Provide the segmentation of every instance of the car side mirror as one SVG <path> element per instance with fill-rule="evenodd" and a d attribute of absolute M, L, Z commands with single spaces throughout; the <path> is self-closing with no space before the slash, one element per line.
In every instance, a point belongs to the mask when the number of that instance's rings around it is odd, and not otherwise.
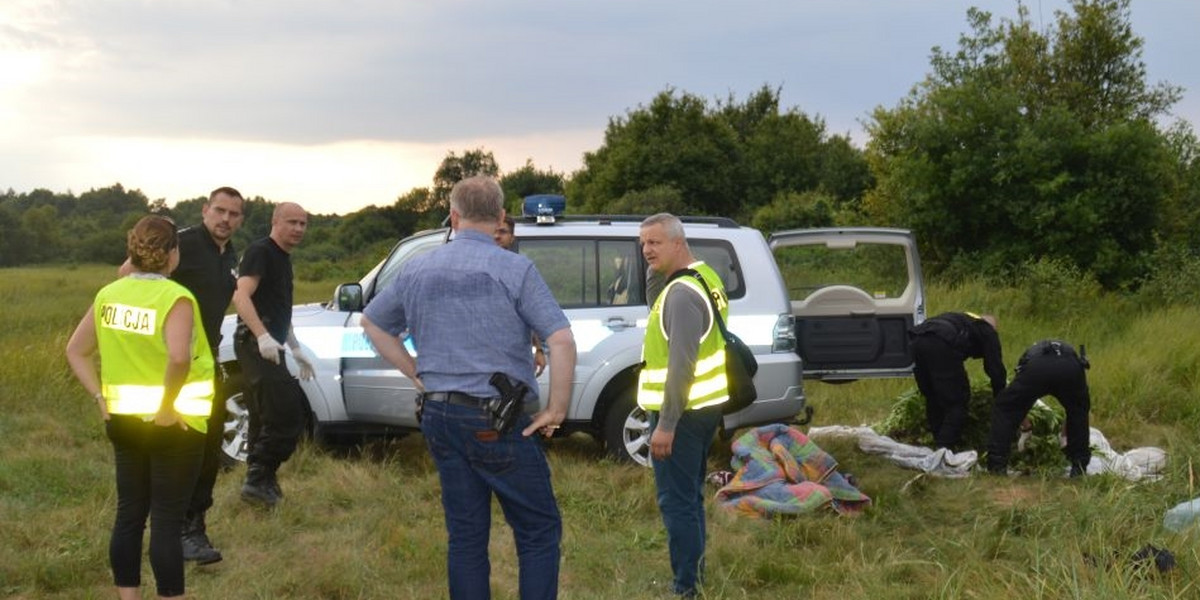
<path fill-rule="evenodd" d="M 362 311 L 364 307 L 363 289 L 360 283 L 346 283 L 338 285 L 335 291 L 336 306 L 337 310 L 347 312 L 357 312 Z"/>

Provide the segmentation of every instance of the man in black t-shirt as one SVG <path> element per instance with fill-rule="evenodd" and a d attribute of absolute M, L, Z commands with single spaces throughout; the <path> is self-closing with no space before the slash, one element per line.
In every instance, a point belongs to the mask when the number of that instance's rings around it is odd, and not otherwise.
<path fill-rule="evenodd" d="M 1006 386 L 1006 370 L 1002 360 L 1001 345 L 997 330 L 997 319 L 993 316 L 951 312 L 935 316 L 912 328 L 910 336 L 914 360 L 914 375 L 918 388 L 925 399 L 927 422 L 937 447 L 959 450 L 967 418 L 971 389 L 964 363 L 967 358 L 982 358 L 985 372 L 990 380 L 994 396 Z"/>
<path fill-rule="evenodd" d="M 293 276 L 290 252 L 302 241 L 307 225 L 307 214 L 298 204 L 284 203 L 277 206 L 273 214 L 270 236 L 250 243 L 243 256 L 233 300 L 239 319 L 234 347 L 243 373 L 249 419 L 247 473 L 241 492 L 242 500 L 273 507 L 283 496 L 276 474 L 278 467 L 291 456 L 303 431 L 307 409 L 298 383 L 288 370 L 283 355 L 285 341 L 298 365 L 300 378 L 313 378 L 312 357 L 299 345 L 291 326 L 293 295 Z"/>
<path fill-rule="evenodd" d="M 178 231 L 180 262 L 169 277 L 188 289 L 196 298 L 204 331 L 215 361 L 221 337 L 221 324 L 236 286 L 237 257 L 231 238 L 244 221 L 244 200 L 239 191 L 231 187 L 221 187 L 212 191 L 202 208 L 202 225 Z M 226 410 L 222 395 L 218 395 L 214 400 L 207 431 L 202 465 L 187 511 L 182 535 L 183 559 L 203 565 L 221 561 L 223 556 L 211 544 L 206 532 L 206 512 L 213 504 L 212 494 L 220 464 Z M 122 276 L 132 271 L 132 264 L 128 259 L 119 271 Z M 221 390 L 222 376 L 218 370 L 215 388 Z"/>

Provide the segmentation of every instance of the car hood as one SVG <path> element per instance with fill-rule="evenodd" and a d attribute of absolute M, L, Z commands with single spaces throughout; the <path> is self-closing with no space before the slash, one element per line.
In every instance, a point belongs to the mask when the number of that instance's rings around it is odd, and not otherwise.
<path fill-rule="evenodd" d="M 309 303 L 293 306 L 292 325 L 299 341 L 304 345 L 310 347 L 319 347 L 318 339 L 313 337 L 313 333 L 326 331 L 332 328 L 340 331 L 344 327 L 347 317 L 346 313 L 328 309 L 322 303 Z M 237 324 L 237 314 L 230 314 L 223 319 L 221 330 L 221 340 L 218 352 L 218 363 L 234 362 L 236 358 L 233 350 L 234 334 Z"/>

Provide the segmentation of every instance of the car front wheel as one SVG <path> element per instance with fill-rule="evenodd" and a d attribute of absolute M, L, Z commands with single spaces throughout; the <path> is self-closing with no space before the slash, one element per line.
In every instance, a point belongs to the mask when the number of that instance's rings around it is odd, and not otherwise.
<path fill-rule="evenodd" d="M 235 376 L 229 378 L 224 384 L 218 401 L 224 403 L 226 411 L 221 444 L 222 452 L 222 464 L 228 467 L 246 460 L 248 447 L 247 440 L 249 428 L 249 411 L 246 405 L 242 384 L 240 376 Z"/>
<path fill-rule="evenodd" d="M 605 445 L 607 454 L 614 459 L 625 462 L 631 461 L 644 466 L 650 466 L 649 452 L 650 446 L 650 427 L 648 414 L 635 403 L 635 389 L 631 386 L 623 392 L 610 407 L 605 419 Z"/>

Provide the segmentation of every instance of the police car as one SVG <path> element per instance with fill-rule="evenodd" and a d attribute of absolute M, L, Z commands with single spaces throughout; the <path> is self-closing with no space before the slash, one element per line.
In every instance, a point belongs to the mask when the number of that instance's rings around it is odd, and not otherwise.
<path fill-rule="evenodd" d="M 812 410 L 807 406 L 802 380 L 846 381 L 866 377 L 910 376 L 912 364 L 906 337 L 908 327 L 925 319 L 924 294 L 916 245 L 908 231 L 876 228 L 817 229 L 782 232 L 769 236 L 721 217 L 682 217 L 690 248 L 722 277 L 730 299 L 728 327 L 754 350 L 760 368 L 754 378 L 758 399 L 748 408 L 724 417 L 723 434 L 742 427 L 782 422 L 807 422 Z M 525 217 L 516 224 L 517 250 L 533 261 L 570 320 L 578 352 L 571 406 L 558 436 L 582 431 L 597 438 L 613 458 L 648 464 L 649 430 L 647 415 L 635 405 L 636 375 L 651 298 L 647 294 L 647 268 L 637 241 L 642 216 L 597 216 L 563 215 L 565 200 L 560 196 L 527 197 Z M 330 302 L 294 306 L 293 325 L 298 340 L 315 358 L 316 378 L 300 382 L 308 401 L 310 430 L 320 439 L 402 434 L 419 430 L 415 412 L 417 393 L 412 383 L 377 354 L 360 326 L 362 308 L 394 280 L 408 261 L 445 243 L 451 232 L 441 229 L 418 233 L 400 241 L 380 263 L 356 283 L 338 285 Z M 223 448 L 229 459 L 245 460 L 247 413 L 237 381 L 239 371 L 231 345 L 235 317 L 226 318 L 218 360 L 232 377 L 225 403 L 228 411 Z M 543 402 L 548 395 L 548 370 L 539 379 Z M 289 368 L 298 372 L 289 354 Z"/>

